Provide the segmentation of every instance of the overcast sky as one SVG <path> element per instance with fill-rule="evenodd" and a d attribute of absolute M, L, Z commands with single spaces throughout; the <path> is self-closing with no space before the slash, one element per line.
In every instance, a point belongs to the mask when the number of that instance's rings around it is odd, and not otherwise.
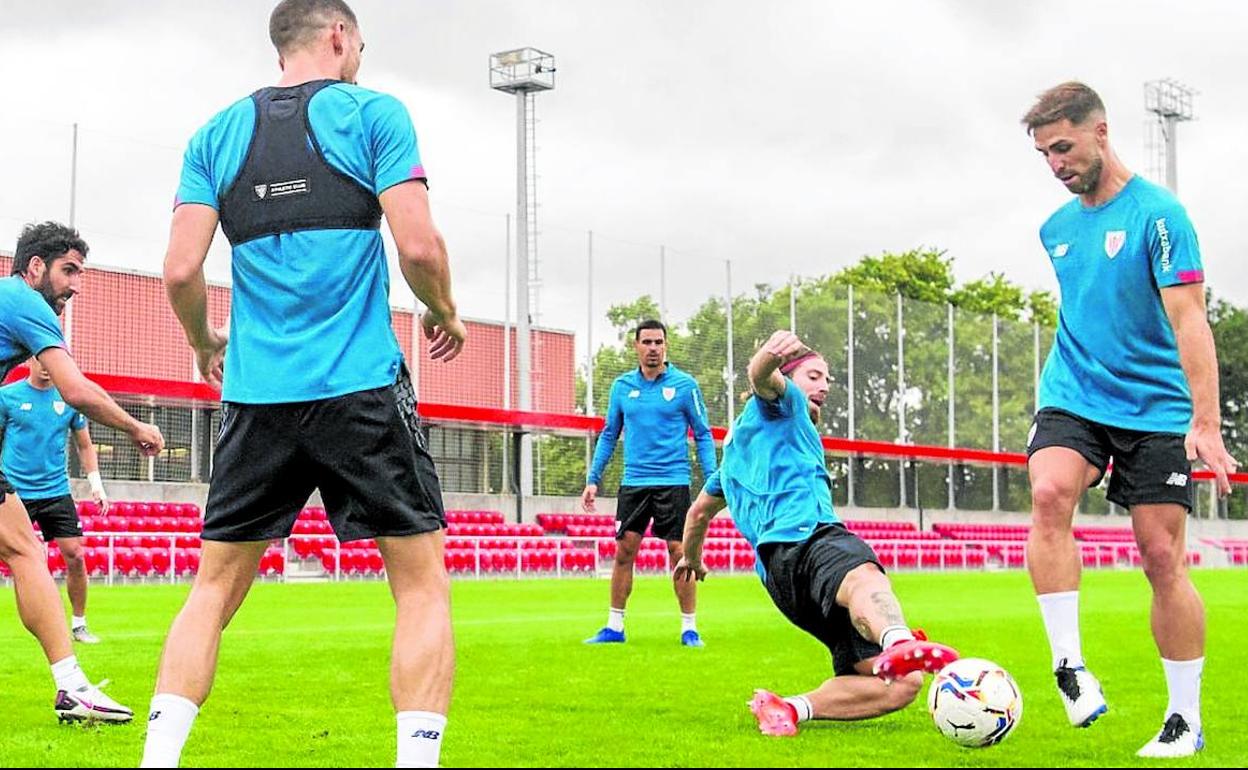
<path fill-rule="evenodd" d="M 540 3 L 427 0 L 400 3 L 360 0 L 354 3 L 367 45 L 359 83 L 398 95 L 413 114 L 436 216 L 450 248 L 456 294 L 466 317 L 501 318 L 506 214 L 515 210 L 515 107 L 513 98 L 488 89 L 488 54 L 521 46 L 536 46 L 557 56 L 557 88 L 537 98 L 542 322 L 583 332 L 586 327 L 586 230 L 594 230 L 596 316 L 612 303 L 659 291 L 659 245 L 666 245 L 669 315 L 681 320 L 710 294 L 723 292 L 724 260 L 732 260 L 734 288 L 832 272 L 868 253 L 927 245 L 948 250 L 963 281 L 997 270 L 1029 288 L 1056 288 L 1036 231 L 1047 215 L 1068 198 L 1017 122 L 1038 92 L 1065 79 L 1080 78 L 1098 90 L 1108 105 L 1112 141 L 1128 166 L 1145 172 L 1143 82 L 1169 76 L 1197 88 L 1196 121 L 1180 127 L 1179 192 L 1198 230 L 1212 287 L 1220 295 L 1248 305 L 1248 231 L 1242 224 L 1248 196 L 1247 3 L 948 0 L 944 2 L 754 2 L 546 0 Z M 0 248 L 11 249 L 21 222 L 69 216 L 71 123 L 80 123 L 76 223 L 93 247 L 91 262 L 156 272 L 163 253 L 182 149 L 193 131 L 228 103 L 279 77 L 267 37 L 268 2 L 234 0 L 187 2 L 0 0 Z M 212 278 L 228 278 L 228 251 L 220 234 L 207 268 Z"/>

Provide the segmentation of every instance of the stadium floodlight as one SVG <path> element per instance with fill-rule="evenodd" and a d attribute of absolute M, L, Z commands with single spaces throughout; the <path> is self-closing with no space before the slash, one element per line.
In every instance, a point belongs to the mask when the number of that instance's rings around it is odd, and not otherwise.
<path fill-rule="evenodd" d="M 1177 124 L 1194 119 L 1193 98 L 1197 91 L 1171 79 L 1162 79 L 1145 83 L 1145 109 L 1156 116 L 1147 133 L 1147 156 L 1154 167 L 1154 174 L 1160 176 L 1163 168 L 1165 185 L 1173 192 L 1177 192 Z"/>
<path fill-rule="evenodd" d="M 554 89 L 555 60 L 553 55 L 532 47 L 524 47 L 490 55 L 490 88 L 515 95 L 517 103 L 517 216 L 516 225 L 517 263 L 516 280 L 517 302 L 517 356 L 519 408 L 527 412 L 533 408 L 531 383 L 532 361 L 530 323 L 540 317 L 540 263 L 537 256 L 535 149 L 535 94 Z M 532 443 L 528 434 L 521 436 L 519 459 L 519 493 L 525 498 L 533 493 Z"/>

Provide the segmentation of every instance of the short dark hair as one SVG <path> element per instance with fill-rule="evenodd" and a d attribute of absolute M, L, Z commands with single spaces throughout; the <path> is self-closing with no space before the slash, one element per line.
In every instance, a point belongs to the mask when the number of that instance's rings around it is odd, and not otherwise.
<path fill-rule="evenodd" d="M 279 53 L 286 53 L 309 44 L 323 28 L 339 17 L 344 18 L 353 28 L 359 24 L 351 8 L 342 0 L 282 0 L 271 13 L 269 28 L 270 38 Z"/>
<path fill-rule="evenodd" d="M 653 330 L 655 329 L 663 331 L 664 341 L 667 335 L 667 327 L 660 321 L 656 319 L 650 319 L 641 322 L 636 328 L 634 334 L 634 340 L 639 342 L 641 330 Z"/>
<path fill-rule="evenodd" d="M 73 250 L 78 251 L 85 260 L 88 253 L 88 246 L 75 229 L 52 221 L 47 221 L 42 223 L 25 225 L 20 233 L 14 253 L 11 275 L 23 275 L 28 268 L 32 257 L 38 256 L 49 264 Z"/>
<path fill-rule="evenodd" d="M 1105 107 L 1099 95 L 1087 85 L 1076 81 L 1069 81 L 1053 87 L 1040 94 L 1035 104 L 1021 120 L 1031 134 L 1037 128 L 1067 119 L 1074 125 L 1082 124 L 1092 113 L 1105 113 Z"/>

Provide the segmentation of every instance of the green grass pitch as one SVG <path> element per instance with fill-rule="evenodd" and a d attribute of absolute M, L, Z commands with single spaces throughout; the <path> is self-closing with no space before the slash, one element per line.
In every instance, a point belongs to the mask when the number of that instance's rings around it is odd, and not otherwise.
<path fill-rule="evenodd" d="M 708 647 L 698 650 L 678 646 L 679 619 L 668 580 L 639 577 L 629 606 L 626 644 L 596 647 L 580 643 L 605 622 L 608 587 L 606 580 L 456 581 L 453 601 L 457 649 L 456 685 L 442 756 L 443 766 L 864 766 L 1046 767 L 1144 765 L 1242 767 L 1248 760 L 1248 732 L 1243 719 L 1248 649 L 1248 571 L 1206 570 L 1193 573 L 1210 615 L 1203 706 L 1207 749 L 1190 760 L 1149 763 L 1133 754 L 1160 726 L 1165 700 L 1164 676 L 1149 632 L 1147 583 L 1137 571 L 1085 572 L 1081 606 L 1085 654 L 1106 691 L 1111 711 L 1087 731 L 1068 728 L 1054 687 L 1039 613 L 1025 572 L 900 574 L 893 579 L 909 621 L 969 656 L 991 658 L 1011 671 L 1024 694 L 1024 716 L 1016 731 L 1000 746 L 979 750 L 960 749 L 937 734 L 922 703 L 868 723 L 809 723 L 791 740 L 761 737 L 745 704 L 756 686 L 790 694 L 812 689 L 831 671 L 826 650 L 783 620 L 755 578 L 714 575 L 699 590 L 699 624 Z M 393 608 L 383 582 L 258 584 L 224 637 L 217 682 L 183 753 L 184 767 L 393 766 L 395 730 L 387 689 L 387 665 Z M 108 692 L 140 713 L 133 725 L 92 727 L 58 725 L 52 711 L 53 683 L 38 647 L 18 622 L 11 587 L 0 593 L 0 766 L 136 766 L 141 755 L 146 710 L 164 635 L 189 586 L 132 585 L 91 588 L 89 618 L 104 644 L 76 649 L 89 676 L 113 679 Z"/>

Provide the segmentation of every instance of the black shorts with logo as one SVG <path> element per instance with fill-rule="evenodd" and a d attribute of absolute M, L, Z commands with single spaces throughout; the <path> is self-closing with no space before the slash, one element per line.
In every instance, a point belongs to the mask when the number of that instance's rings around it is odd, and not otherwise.
<path fill-rule="evenodd" d="M 281 404 L 224 404 L 220 435 L 214 458 L 202 539 L 224 541 L 260 541 L 288 536 L 299 513 L 314 489 L 319 488 L 330 521 L 340 541 L 419 534 L 446 527 L 439 481 L 416 415 L 416 397 L 405 367 L 393 385 L 322 400 Z"/>
<path fill-rule="evenodd" d="M 643 533 L 653 519 L 653 536 L 670 541 L 682 541 L 686 516 L 691 503 L 689 486 L 621 486 L 618 493 L 616 520 L 617 539 L 622 538 L 626 532 Z"/>
<path fill-rule="evenodd" d="M 1027 450 L 1028 458 L 1042 448 L 1057 446 L 1075 450 L 1100 471 L 1100 475 L 1092 486 L 1100 483 L 1112 458 L 1113 466 L 1107 496 L 1109 501 L 1127 508 L 1140 504 L 1178 504 L 1190 511 L 1193 506 L 1194 484 L 1182 434 L 1138 431 L 1106 426 L 1056 408 L 1044 408 L 1037 413 L 1030 434 Z"/>
<path fill-rule="evenodd" d="M 758 549 L 766 570 L 765 586 L 777 607 L 795 625 L 813 636 L 825 645 L 832 655 L 834 672 L 837 676 L 855 673 L 854 664 L 880 655 L 882 647 L 863 637 L 853 625 L 848 609 L 837 604 L 836 597 L 842 582 L 849 572 L 864 564 L 874 564 L 883 571 L 875 553 L 868 544 L 841 524 L 822 524 L 817 527 L 808 540 L 796 543 L 764 543 Z"/>
<path fill-rule="evenodd" d="M 38 524 L 45 542 L 51 542 L 56 538 L 66 538 L 81 537 L 83 533 L 74 500 L 69 494 L 52 498 L 22 500 L 31 521 Z"/>

